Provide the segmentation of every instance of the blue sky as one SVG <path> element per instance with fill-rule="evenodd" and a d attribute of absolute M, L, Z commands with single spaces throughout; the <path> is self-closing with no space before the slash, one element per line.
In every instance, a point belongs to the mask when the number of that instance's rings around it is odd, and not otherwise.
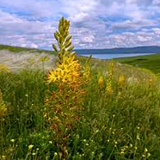
<path fill-rule="evenodd" d="M 76 48 L 104 48 L 127 47 L 154 45 L 160 46 L 160 0 L 0 0 L 0 44 L 12 45 L 17 46 L 34 48 L 47 49 L 52 50 L 52 43 L 56 43 L 53 35 L 56 30 L 60 18 L 63 16 L 71 21 L 71 34 L 73 37 L 73 43 Z"/>

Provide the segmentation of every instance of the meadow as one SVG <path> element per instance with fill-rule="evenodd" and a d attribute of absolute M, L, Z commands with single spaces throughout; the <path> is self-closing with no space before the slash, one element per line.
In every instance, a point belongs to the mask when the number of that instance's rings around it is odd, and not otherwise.
<path fill-rule="evenodd" d="M 152 54 L 154 55 L 141 56 L 129 58 L 117 59 L 118 61 L 122 63 L 129 64 L 136 67 L 144 68 L 148 69 L 157 74 L 160 73 L 160 54 Z"/>
<path fill-rule="evenodd" d="M 3 47 L 3 52 L 9 54 L 22 54 L 19 61 L 13 63 L 6 61 L 0 63 L 0 159 L 5 160 L 100 160 L 160 160 L 160 87 L 159 70 L 149 70 L 150 65 L 144 65 L 140 68 L 137 66 L 130 65 L 129 59 L 124 59 L 108 61 L 92 59 L 92 58 L 77 57 L 73 50 L 71 39 L 69 32 L 70 23 L 62 17 L 60 22 L 58 31 L 54 34 L 59 46 L 53 45 L 54 50 L 53 54 L 43 53 L 37 58 L 36 53 L 30 54 L 28 60 L 23 59 L 24 51 L 19 51 L 23 53 L 13 53 L 6 51 Z M 24 65 L 18 63 L 25 61 Z M 13 68 L 17 64 L 17 69 Z M 148 62 L 151 57 L 148 56 Z"/>

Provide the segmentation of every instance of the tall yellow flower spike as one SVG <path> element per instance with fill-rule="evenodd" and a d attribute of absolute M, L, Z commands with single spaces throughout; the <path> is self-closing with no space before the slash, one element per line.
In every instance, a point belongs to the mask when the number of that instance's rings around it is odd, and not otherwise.
<path fill-rule="evenodd" d="M 126 79 L 122 74 L 119 78 L 118 82 L 121 87 L 124 87 L 126 83 Z"/>
<path fill-rule="evenodd" d="M 80 85 L 81 77 L 82 77 L 81 70 L 81 66 L 79 61 L 76 57 L 75 52 L 73 52 L 74 46 L 73 48 L 72 42 L 72 38 L 69 34 L 69 32 L 70 22 L 62 18 L 59 24 L 59 32 L 58 30 L 55 34 L 56 41 L 57 39 L 58 43 L 59 50 L 54 44 L 53 47 L 55 51 L 58 55 L 59 61 L 57 65 L 55 70 L 50 71 L 48 77 L 48 83 L 61 83 L 61 85 L 66 84 L 72 86 L 76 84 L 76 85 Z"/>
<path fill-rule="evenodd" d="M 103 76 L 100 76 L 98 82 L 99 88 L 102 89 L 104 88 L 104 80 Z"/>
<path fill-rule="evenodd" d="M 0 89 L 0 118 L 4 118 L 2 117 L 6 116 L 7 112 L 7 108 L 3 100 L 2 93 Z"/>
<path fill-rule="evenodd" d="M 57 143 L 61 150 L 63 159 L 66 159 L 65 148 L 68 141 L 75 125 L 81 118 L 80 114 L 83 109 L 84 98 L 86 93 L 83 86 L 86 84 L 85 78 L 83 73 L 83 69 L 73 50 L 72 41 L 71 42 L 72 37 L 69 35 L 69 31 L 70 23 L 66 20 L 63 17 L 60 21 L 58 30 L 55 34 L 55 38 L 57 41 L 58 47 L 54 45 L 52 46 L 57 54 L 58 58 L 58 62 L 55 69 L 49 72 L 48 77 L 48 83 L 52 84 L 56 84 L 57 88 L 53 93 L 46 98 L 46 110 L 44 116 L 47 120 L 50 125 L 50 129 L 53 130 L 56 136 L 52 137 Z"/>
<path fill-rule="evenodd" d="M 112 84 L 114 73 L 115 67 L 115 63 L 114 62 L 110 62 L 109 66 L 109 70 L 107 76 L 107 82 L 106 86 L 107 84 L 106 91 L 107 96 L 108 95 L 112 95 L 113 93 L 113 88 Z"/>
<path fill-rule="evenodd" d="M 111 83 L 108 83 L 108 84 L 106 88 L 106 94 L 108 95 L 112 95 L 113 93 L 113 89 Z"/>

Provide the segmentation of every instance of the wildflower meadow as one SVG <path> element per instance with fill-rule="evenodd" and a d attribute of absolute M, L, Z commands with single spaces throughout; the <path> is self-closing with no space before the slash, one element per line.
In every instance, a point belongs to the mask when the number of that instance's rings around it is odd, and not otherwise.
<path fill-rule="evenodd" d="M 74 50 L 70 33 L 70 22 L 63 17 L 59 23 L 58 30 L 53 34 L 58 44 L 53 44 L 53 56 L 56 62 L 52 68 L 45 69 L 45 64 L 51 60 L 47 57 L 40 58 L 41 67 L 24 68 L 18 71 L 13 70 L 5 64 L 0 64 L 0 159 L 3 160 L 160 160 L 160 79 L 158 75 L 149 70 L 137 68 L 130 65 L 122 64 L 116 61 L 110 61 L 98 60 L 91 58 L 78 57 Z"/>

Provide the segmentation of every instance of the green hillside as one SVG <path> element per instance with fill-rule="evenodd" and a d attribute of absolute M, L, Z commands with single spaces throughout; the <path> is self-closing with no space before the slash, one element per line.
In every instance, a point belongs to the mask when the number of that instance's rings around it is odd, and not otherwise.
<path fill-rule="evenodd" d="M 155 73 L 160 73 L 160 54 L 153 54 L 155 55 L 139 56 L 140 57 L 126 58 L 118 59 L 116 60 L 122 63 L 129 64 L 137 67 L 144 68 L 148 69 L 154 72 Z"/>
<path fill-rule="evenodd" d="M 43 52 L 50 53 L 54 53 L 52 51 L 42 50 L 32 48 L 18 47 L 14 46 L 4 45 L 0 44 L 0 50 L 6 50 L 16 53 L 24 51 L 29 51 L 42 53 Z"/>

